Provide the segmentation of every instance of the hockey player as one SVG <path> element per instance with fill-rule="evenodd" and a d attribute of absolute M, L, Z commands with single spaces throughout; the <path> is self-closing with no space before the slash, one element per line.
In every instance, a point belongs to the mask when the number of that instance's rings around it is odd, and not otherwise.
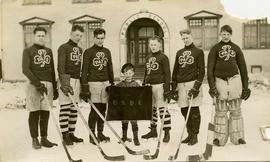
<path fill-rule="evenodd" d="M 26 76 L 30 83 L 27 84 L 26 89 L 26 108 L 30 111 L 28 120 L 29 128 L 32 139 L 32 147 L 35 149 L 40 149 L 42 146 L 50 148 L 50 147 L 57 146 L 57 144 L 50 142 L 47 138 L 47 133 L 49 117 L 50 114 L 49 105 L 47 105 L 44 99 L 44 94 L 48 96 L 48 99 L 52 107 L 52 100 L 56 100 L 58 97 L 57 86 L 55 76 L 55 71 L 52 50 L 46 47 L 45 46 L 46 29 L 41 27 L 36 27 L 34 30 L 34 44 L 30 47 L 24 49 L 23 53 L 22 64 L 23 74 Z M 38 125 L 40 128 L 41 142 L 39 142 L 38 137 Z"/>
<path fill-rule="evenodd" d="M 78 44 L 82 37 L 84 30 L 81 26 L 77 25 L 72 26 L 69 40 L 58 48 L 58 69 L 60 84 L 59 98 L 60 110 L 59 119 L 61 130 L 63 136 L 63 140 L 66 145 L 73 145 L 73 142 L 77 143 L 79 142 L 83 142 L 83 139 L 79 138 L 74 135 L 75 127 L 77 120 L 77 110 L 68 96 L 68 94 L 73 95 L 76 102 L 79 102 L 80 82 L 81 61 L 82 55 L 82 49 L 78 45 Z"/>
<path fill-rule="evenodd" d="M 204 54 L 202 50 L 196 47 L 193 43 L 193 40 L 190 29 L 186 29 L 179 32 L 185 45 L 185 47 L 177 51 L 173 70 L 172 79 L 172 87 L 173 91 L 178 91 L 178 104 L 181 108 L 181 112 L 185 119 L 187 118 L 188 107 L 190 98 L 193 96 L 193 98 L 190 113 L 187 122 L 187 126 L 188 137 L 181 142 L 184 143 L 188 143 L 188 145 L 195 145 L 198 141 L 197 136 L 199 132 L 200 124 L 201 119 L 199 106 L 201 105 L 202 101 L 202 89 L 201 87 L 205 72 Z"/>
<path fill-rule="evenodd" d="M 106 87 L 114 84 L 114 78 L 111 54 L 110 50 L 102 46 L 105 38 L 105 34 L 106 34 L 105 30 L 101 28 L 94 29 L 94 45 L 86 50 L 83 55 L 82 75 L 81 78 L 82 84 L 80 97 L 87 103 L 89 98 L 94 104 L 103 116 L 105 117 L 106 105 L 108 98 L 107 92 L 105 91 Z M 110 138 L 104 135 L 103 132 L 104 126 L 104 122 L 92 108 L 89 115 L 88 123 L 91 130 L 95 133 L 95 128 L 97 123 L 97 138 L 100 142 L 102 141 L 106 142 L 110 141 Z M 93 140 L 90 135 L 90 143 L 95 144 Z"/>
<path fill-rule="evenodd" d="M 210 89 L 209 92 L 211 96 L 216 98 L 216 110 L 214 118 L 215 128 L 215 132 L 214 139 L 213 143 L 218 146 L 224 146 L 227 141 L 229 136 L 232 143 L 236 145 L 241 144 L 246 144 L 244 137 L 244 130 L 243 119 L 240 106 L 241 106 L 242 99 L 247 100 L 249 97 L 251 92 L 248 86 L 248 78 L 247 69 L 245 61 L 244 56 L 239 46 L 238 46 L 231 41 L 232 32 L 232 28 L 228 25 L 222 26 L 220 31 L 221 41 L 214 46 L 212 48 L 209 53 L 208 60 L 207 73 L 208 77 L 208 81 Z M 228 110 L 230 113 L 228 120 L 227 114 Z"/>
<path fill-rule="evenodd" d="M 165 102 L 169 102 L 170 100 L 170 79 L 171 75 L 170 70 L 169 61 L 167 56 L 161 52 L 161 43 L 162 39 L 157 36 L 153 36 L 153 37 L 149 39 L 149 48 L 151 49 L 151 53 L 150 55 L 146 57 L 146 66 L 144 79 L 144 83 L 142 83 L 146 85 L 149 84 L 152 86 L 152 91 L 153 99 L 152 97 L 153 109 L 152 118 L 151 123 L 149 128 L 151 129 L 150 132 L 142 136 L 143 140 L 144 139 L 154 138 L 157 137 L 157 131 L 156 126 L 157 128 L 158 115 L 157 111 L 159 111 L 160 118 L 162 118 L 163 113 L 167 113 L 165 115 L 164 125 L 163 129 L 165 132 L 164 139 L 163 137 L 163 142 L 168 143 L 170 140 L 171 118 L 171 117 L 168 111 L 164 112 L 164 111 L 166 104 Z"/>
<path fill-rule="evenodd" d="M 138 87 L 141 85 L 133 79 L 134 73 L 134 67 L 131 63 L 127 63 L 122 66 L 121 71 L 124 75 L 125 79 L 116 85 L 116 86 L 123 87 Z M 134 145 L 140 145 L 140 143 L 138 137 L 138 125 L 136 120 L 135 120 L 130 121 L 130 122 L 132 126 L 133 135 L 133 139 Z M 127 136 L 128 125 L 129 121 L 122 121 L 122 139 L 125 143 L 125 141 L 130 141 L 130 140 Z"/>

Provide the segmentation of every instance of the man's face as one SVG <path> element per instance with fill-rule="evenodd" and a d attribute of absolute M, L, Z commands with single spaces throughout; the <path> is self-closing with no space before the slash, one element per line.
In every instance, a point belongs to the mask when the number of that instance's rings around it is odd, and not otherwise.
<path fill-rule="evenodd" d="M 228 42 L 231 40 L 231 34 L 230 33 L 226 31 L 222 31 L 220 34 L 221 38 L 222 41 L 227 43 Z"/>
<path fill-rule="evenodd" d="M 133 69 L 128 69 L 130 70 L 126 70 L 124 73 L 125 79 L 127 81 L 131 81 L 134 75 L 134 73 Z"/>
<path fill-rule="evenodd" d="M 77 30 L 76 31 L 72 31 L 71 34 L 71 40 L 76 43 L 79 43 L 83 35 L 83 33 L 81 31 Z"/>
<path fill-rule="evenodd" d="M 44 46 L 45 45 L 45 41 L 46 33 L 43 31 L 37 31 L 34 35 L 34 40 L 35 44 L 38 44 Z"/>
<path fill-rule="evenodd" d="M 186 46 L 188 46 L 192 44 L 193 42 L 192 36 L 189 34 L 182 34 L 181 37 L 182 40 Z"/>
<path fill-rule="evenodd" d="M 94 37 L 94 42 L 97 46 L 102 47 L 103 45 L 104 40 L 105 38 L 105 34 L 103 33 L 101 34 L 99 34 Z"/>
<path fill-rule="evenodd" d="M 161 48 L 161 43 L 157 41 L 159 40 L 150 40 L 149 43 L 149 47 L 153 53 L 158 52 Z"/>

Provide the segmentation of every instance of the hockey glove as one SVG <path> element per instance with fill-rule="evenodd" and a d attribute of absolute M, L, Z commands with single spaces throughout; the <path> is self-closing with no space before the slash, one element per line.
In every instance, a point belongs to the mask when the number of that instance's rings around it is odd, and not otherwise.
<path fill-rule="evenodd" d="M 188 92 L 188 96 L 190 99 L 193 95 L 193 98 L 196 98 L 198 95 L 200 91 L 194 88 L 193 88 L 189 90 Z"/>
<path fill-rule="evenodd" d="M 172 91 L 176 91 L 177 85 L 178 84 L 174 81 L 172 82 L 171 83 L 171 87 Z"/>
<path fill-rule="evenodd" d="M 176 100 L 174 101 L 178 101 L 179 95 L 178 96 L 178 91 L 175 90 L 170 92 L 171 94 L 171 99 Z"/>
<path fill-rule="evenodd" d="M 62 85 L 61 85 L 60 89 L 61 89 L 64 94 L 64 95 L 68 96 L 68 94 L 74 95 L 74 92 L 72 87 L 67 85 L 66 86 Z"/>
<path fill-rule="evenodd" d="M 45 94 L 46 96 L 48 92 L 47 91 L 47 87 L 46 89 L 45 84 L 41 83 L 40 84 L 40 85 L 36 87 L 37 91 L 43 96 Z"/>
<path fill-rule="evenodd" d="M 81 91 L 80 95 L 79 95 L 82 100 L 88 103 L 88 101 L 91 97 L 91 94 L 89 90 L 89 85 L 87 84 L 82 84 L 81 87 Z"/>
<path fill-rule="evenodd" d="M 251 91 L 249 88 L 247 89 L 243 89 L 241 96 L 242 99 L 246 100 L 250 97 Z"/>
<path fill-rule="evenodd" d="M 57 100 L 59 96 L 58 90 L 56 89 L 54 89 L 53 94 L 53 100 Z"/>
<path fill-rule="evenodd" d="M 219 97 L 219 93 L 215 87 L 209 89 L 209 93 L 212 98 L 216 97 L 217 99 Z"/>
<path fill-rule="evenodd" d="M 168 91 L 163 93 L 164 99 L 165 102 L 170 103 L 171 97 L 171 93 L 172 92 Z"/>

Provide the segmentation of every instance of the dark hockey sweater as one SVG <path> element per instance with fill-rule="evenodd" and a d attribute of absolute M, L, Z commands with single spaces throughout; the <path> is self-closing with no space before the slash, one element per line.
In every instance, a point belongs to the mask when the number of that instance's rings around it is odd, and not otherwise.
<path fill-rule="evenodd" d="M 139 87 L 140 86 L 139 83 L 138 83 L 134 80 L 132 80 L 129 82 L 125 80 L 122 81 L 115 86 L 122 87 Z"/>
<path fill-rule="evenodd" d="M 231 42 L 226 43 L 222 41 L 221 41 L 215 45 L 210 51 L 208 57 L 207 73 L 208 77 L 208 81 L 210 88 L 214 87 L 215 85 L 215 77 L 224 78 L 232 77 L 233 76 L 240 73 L 242 82 L 242 85 L 244 89 L 248 88 L 248 77 L 246 64 L 243 53 L 242 52 L 239 46 L 230 41 Z"/>
<path fill-rule="evenodd" d="M 159 52 L 153 53 L 146 57 L 145 75 L 144 78 L 144 84 L 157 84 L 164 83 L 164 91 L 166 92 L 170 90 L 170 85 L 171 75 L 169 61 L 168 57 L 160 51 Z"/>
<path fill-rule="evenodd" d="M 80 77 L 81 64 L 82 54 L 82 49 L 78 46 L 79 45 L 71 40 L 70 40 L 66 43 L 65 43 L 58 48 L 58 71 L 59 75 L 64 74 L 69 74 L 71 78 L 79 79 Z"/>
<path fill-rule="evenodd" d="M 82 82 L 83 84 L 87 84 L 87 82 L 95 82 L 108 81 L 113 84 L 114 80 L 113 68 L 112 63 L 111 54 L 110 50 L 104 47 L 100 47 L 96 45 L 93 45 L 93 46 L 84 51 L 83 57 L 82 74 Z"/>
<path fill-rule="evenodd" d="M 186 46 L 182 49 L 179 50 L 176 54 L 176 56 L 173 70 L 172 81 L 176 82 L 177 83 L 181 83 L 190 81 L 197 80 L 200 82 L 202 82 L 205 74 L 205 69 L 204 54 L 202 50 L 194 46 L 194 44 L 190 44 L 192 45 Z"/>
<path fill-rule="evenodd" d="M 56 87 L 55 72 L 53 56 L 51 49 L 48 48 L 37 44 L 35 44 L 30 47 L 23 50 L 22 66 L 23 74 L 30 80 L 31 84 L 36 85 L 34 86 L 39 86 L 41 82 L 39 81 L 45 81 L 52 82 L 55 89 Z"/>

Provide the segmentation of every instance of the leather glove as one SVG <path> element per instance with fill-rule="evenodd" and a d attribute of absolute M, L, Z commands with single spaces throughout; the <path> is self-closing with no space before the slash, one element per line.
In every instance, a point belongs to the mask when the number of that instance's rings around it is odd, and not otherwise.
<path fill-rule="evenodd" d="M 54 89 L 53 94 L 53 100 L 57 100 L 59 96 L 58 90 L 56 89 Z"/>
<path fill-rule="evenodd" d="M 193 98 L 196 98 L 198 95 L 200 91 L 194 88 L 193 88 L 189 90 L 188 92 L 188 96 L 190 99 L 193 95 Z"/>
<path fill-rule="evenodd" d="M 60 88 L 64 94 L 64 95 L 68 96 L 68 94 L 74 95 L 74 92 L 72 87 L 67 85 L 64 86 L 63 84 Z"/>
<path fill-rule="evenodd" d="M 175 91 L 171 91 L 171 99 L 176 100 L 174 101 L 178 101 L 179 95 L 178 96 L 178 91 L 174 90 Z"/>
<path fill-rule="evenodd" d="M 88 101 L 91 97 L 91 94 L 89 90 L 89 85 L 87 84 L 81 84 L 81 92 L 79 96 L 82 100 L 88 103 Z"/>
<path fill-rule="evenodd" d="M 209 89 L 209 93 L 212 98 L 216 97 L 217 99 L 219 97 L 219 93 L 215 87 Z"/>
<path fill-rule="evenodd" d="M 170 103 L 171 97 L 171 93 L 172 92 L 168 91 L 163 93 L 165 103 L 167 100 L 167 103 Z"/>
<path fill-rule="evenodd" d="M 242 99 L 246 100 L 250 97 L 251 93 L 251 91 L 248 87 L 248 89 L 243 89 L 242 92 L 241 97 Z"/>
<path fill-rule="evenodd" d="M 71 95 L 74 95 L 74 93 L 73 89 L 70 84 L 70 75 L 66 74 L 61 74 L 60 73 L 59 78 L 61 84 L 60 88 L 64 94 L 64 95 L 68 96 L 69 92 Z"/>
<path fill-rule="evenodd" d="M 46 89 L 45 84 L 41 83 L 40 84 L 40 85 L 36 87 L 37 91 L 43 96 L 45 94 L 46 96 L 48 92 L 47 91 L 47 87 Z"/>

